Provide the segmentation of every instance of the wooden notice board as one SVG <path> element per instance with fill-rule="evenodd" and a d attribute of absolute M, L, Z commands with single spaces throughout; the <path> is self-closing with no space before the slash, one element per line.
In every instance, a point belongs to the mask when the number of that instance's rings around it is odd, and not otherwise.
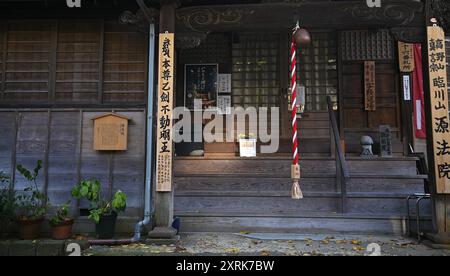
<path fill-rule="evenodd" d="M 157 192 L 172 192 L 173 143 L 172 123 L 173 111 L 174 75 L 174 33 L 161 33 L 159 39 L 159 45 L 158 98 L 157 132 L 156 167 L 156 184 Z"/>
<path fill-rule="evenodd" d="M 410 73 L 414 71 L 415 65 L 413 48 L 413 44 L 401 42 L 398 42 L 399 62 L 400 72 L 406 73 Z"/>
<path fill-rule="evenodd" d="M 129 119 L 127 117 L 112 113 L 109 113 L 93 118 L 94 124 L 94 150 L 101 151 L 123 151 L 127 150 L 128 123 Z"/>
<path fill-rule="evenodd" d="M 436 185 L 438 194 L 450 194 L 450 139 L 448 97 L 446 67 L 445 37 L 443 29 L 437 26 L 428 27 L 427 33 L 429 74 L 430 84 L 430 106 L 432 122 L 433 149 L 435 172 Z"/>
<path fill-rule="evenodd" d="M 365 106 L 365 110 L 368 111 L 376 111 L 376 74 L 375 61 L 365 61 L 364 64 L 364 80 Z"/>

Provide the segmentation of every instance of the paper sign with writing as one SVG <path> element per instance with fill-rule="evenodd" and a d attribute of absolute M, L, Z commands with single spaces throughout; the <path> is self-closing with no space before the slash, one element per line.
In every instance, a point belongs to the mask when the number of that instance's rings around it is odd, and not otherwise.
<path fill-rule="evenodd" d="M 231 93 L 232 88 L 231 87 L 232 79 L 232 75 L 230 74 L 219 74 L 219 82 L 218 87 L 219 93 Z"/>
<path fill-rule="evenodd" d="M 376 109 L 376 81 L 375 62 L 373 61 L 365 61 L 364 64 L 364 75 L 365 97 L 365 110 L 368 111 L 375 111 Z"/>
<path fill-rule="evenodd" d="M 173 112 L 174 75 L 174 33 L 161 33 L 159 41 L 159 58 L 158 87 L 158 105 L 157 128 L 156 169 L 156 180 L 157 192 L 172 192 L 172 186 L 173 140 L 172 126 Z"/>
<path fill-rule="evenodd" d="M 400 71 L 405 73 L 409 73 L 414 71 L 415 65 L 413 48 L 413 44 L 408 43 L 398 42 L 399 61 Z"/>
<path fill-rule="evenodd" d="M 408 75 L 404 75 L 403 78 L 403 84 L 404 100 L 406 101 L 410 101 L 411 99 L 411 85 L 410 76 Z"/>
<path fill-rule="evenodd" d="M 430 97 L 433 140 L 433 148 L 435 171 L 437 194 L 450 194 L 450 139 L 448 97 L 447 83 L 446 66 L 445 37 L 443 29 L 439 27 L 435 26 L 433 27 L 428 27 L 427 34 L 428 52 L 430 88 Z"/>
<path fill-rule="evenodd" d="M 222 115 L 226 115 L 231 114 L 231 96 L 227 95 L 229 96 L 218 96 L 217 106 L 218 114 Z"/>

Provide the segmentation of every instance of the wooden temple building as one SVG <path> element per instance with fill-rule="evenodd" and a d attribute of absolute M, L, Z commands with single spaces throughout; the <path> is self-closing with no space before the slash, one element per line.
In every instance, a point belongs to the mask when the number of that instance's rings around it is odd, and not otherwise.
<path fill-rule="evenodd" d="M 146 230 L 159 229 L 161 236 L 171 226 L 174 216 L 180 218 L 182 232 L 284 232 L 307 233 L 352 232 L 369 233 L 403 233 L 407 230 L 406 199 L 410 194 L 431 192 L 433 200 L 423 200 L 421 207 L 421 224 L 441 234 L 450 232 L 450 196 L 435 193 L 432 170 L 423 170 L 426 140 L 417 137 L 413 91 L 413 72 L 402 72 L 400 41 L 409 45 L 421 45 L 426 58 L 428 19 L 432 16 L 424 0 L 381 0 L 381 7 L 370 7 L 366 0 L 214 0 L 147 0 L 81 0 L 81 7 L 70 8 L 61 0 L 0 0 L 0 170 L 11 174 L 17 190 L 23 188 L 25 181 L 14 171 L 17 163 L 32 167 L 37 159 L 45 162 L 39 181 L 53 204 L 62 204 L 69 198 L 71 187 L 82 179 L 95 178 L 100 180 L 106 194 L 121 188 L 128 196 L 128 209 L 119 219 L 118 232 L 133 233 L 135 224 L 144 216 L 146 180 L 151 179 L 151 223 Z M 173 104 L 177 107 L 192 107 L 189 82 L 196 82 L 196 71 L 215 75 L 214 84 L 222 80 L 229 91 L 213 91 L 206 96 L 213 107 L 221 96 L 229 107 L 279 107 L 279 150 L 269 154 L 259 152 L 262 144 L 257 142 L 257 157 L 239 157 L 239 141 L 176 143 L 172 155 L 172 166 L 166 172 L 170 188 L 159 187 L 155 178 L 165 168 L 157 165 L 158 107 L 159 36 L 173 33 Z M 312 43 L 298 49 L 298 83 L 304 94 L 304 112 L 299 118 L 299 145 L 303 199 L 291 200 L 291 129 L 289 56 L 292 31 L 297 21 L 311 33 Z M 127 147 L 120 150 L 94 150 L 94 118 L 116 113 L 127 122 Z M 73 210 L 78 214 L 76 231 L 89 232 L 92 226 L 79 212 L 84 202 L 72 202 Z M 361 136 L 370 136 L 373 142 L 371 158 L 361 157 Z M 226 129 L 217 128 L 214 132 L 227 135 Z M 368 93 L 367 82 L 372 82 L 374 90 Z M 422 119 L 431 118 L 426 107 Z M 424 76 L 424 92 L 430 90 Z"/>

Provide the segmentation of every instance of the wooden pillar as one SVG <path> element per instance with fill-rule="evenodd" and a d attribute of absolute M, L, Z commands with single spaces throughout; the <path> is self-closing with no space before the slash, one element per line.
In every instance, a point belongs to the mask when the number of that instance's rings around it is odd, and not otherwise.
<path fill-rule="evenodd" d="M 149 238 L 160 239 L 170 239 L 174 238 L 176 234 L 176 230 L 172 228 L 174 199 L 173 186 L 172 182 L 172 191 L 159 192 L 155 189 L 154 198 L 155 203 L 154 222 L 155 229 L 149 233 Z M 176 4 L 172 1 L 165 1 L 160 11 L 159 33 L 175 33 L 175 28 Z M 175 86 L 172 91 L 176 91 Z M 173 106 L 173 100 L 171 104 Z"/>

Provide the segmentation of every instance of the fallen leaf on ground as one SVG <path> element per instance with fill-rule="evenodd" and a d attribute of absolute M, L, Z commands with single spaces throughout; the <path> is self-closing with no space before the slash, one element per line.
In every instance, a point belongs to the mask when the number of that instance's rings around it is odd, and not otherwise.
<path fill-rule="evenodd" d="M 269 252 L 264 250 L 263 252 L 262 250 L 260 255 L 263 256 L 269 256 L 270 255 Z"/>
<path fill-rule="evenodd" d="M 241 251 L 237 248 L 229 248 L 225 249 L 225 252 L 228 253 L 236 254 L 240 252 Z"/>
<path fill-rule="evenodd" d="M 355 251 L 363 251 L 366 249 L 364 247 L 360 246 L 354 246 L 351 248 Z"/>

